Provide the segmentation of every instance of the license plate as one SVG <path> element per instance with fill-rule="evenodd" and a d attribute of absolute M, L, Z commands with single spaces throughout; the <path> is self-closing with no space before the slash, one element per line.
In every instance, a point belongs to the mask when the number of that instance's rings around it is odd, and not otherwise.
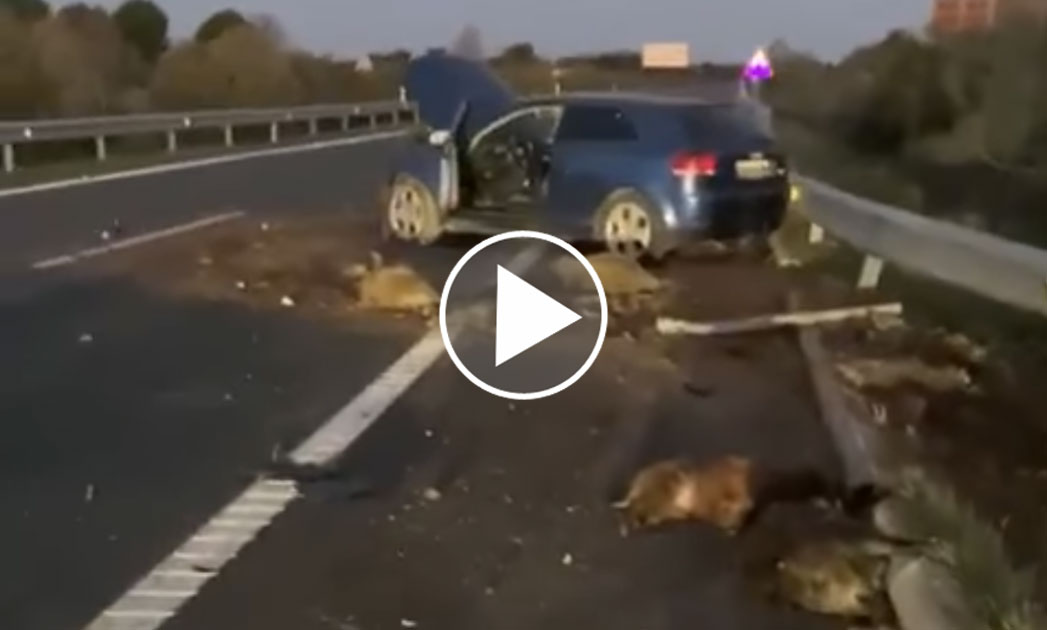
<path fill-rule="evenodd" d="M 736 176 L 741 179 L 760 179 L 770 177 L 774 174 L 774 165 L 771 160 L 763 159 L 747 159 L 736 161 L 735 166 Z"/>

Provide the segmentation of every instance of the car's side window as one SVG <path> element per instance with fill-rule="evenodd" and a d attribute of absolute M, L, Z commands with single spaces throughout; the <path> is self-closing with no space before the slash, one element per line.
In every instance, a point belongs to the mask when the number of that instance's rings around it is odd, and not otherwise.
<path fill-rule="evenodd" d="M 559 111 L 555 108 L 539 108 L 524 112 L 493 128 L 476 141 L 475 149 L 481 145 L 492 146 L 504 144 L 515 139 L 549 143 L 556 128 L 559 117 Z"/>
<path fill-rule="evenodd" d="M 557 136 L 557 142 L 583 141 L 587 142 L 602 141 L 629 141 L 638 138 L 633 124 L 622 110 L 616 107 L 599 105 L 568 105 L 565 109 Z"/>

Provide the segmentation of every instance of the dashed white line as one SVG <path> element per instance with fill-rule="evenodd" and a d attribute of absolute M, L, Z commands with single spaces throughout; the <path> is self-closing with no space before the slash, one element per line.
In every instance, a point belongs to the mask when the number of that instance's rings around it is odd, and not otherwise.
<path fill-rule="evenodd" d="M 294 482 L 286 480 L 260 480 L 253 483 L 201 527 L 175 551 L 136 583 L 121 597 L 86 626 L 85 630 L 156 630 L 198 592 L 202 586 L 233 558 L 298 495 Z M 436 328 L 426 334 L 351 401 L 291 453 L 291 460 L 300 464 L 324 465 L 340 454 L 369 427 L 445 352 L 440 330 Z M 518 253 L 506 266 L 518 274 L 537 263 L 541 249 L 531 246 Z M 172 588 L 172 577 L 196 578 L 197 583 Z M 218 529 L 243 526 L 244 531 L 225 537 Z M 449 324 L 449 333 L 454 337 L 461 328 L 455 324 Z M 259 518 L 242 518 L 243 515 L 265 515 Z"/>
<path fill-rule="evenodd" d="M 39 261 L 32 264 L 32 269 L 43 270 L 68 265 L 84 259 L 90 258 L 182 234 L 242 217 L 245 213 L 242 210 L 224 213 L 150 232 L 114 242 L 108 245 L 86 249 L 70 254 L 55 257 Z"/>

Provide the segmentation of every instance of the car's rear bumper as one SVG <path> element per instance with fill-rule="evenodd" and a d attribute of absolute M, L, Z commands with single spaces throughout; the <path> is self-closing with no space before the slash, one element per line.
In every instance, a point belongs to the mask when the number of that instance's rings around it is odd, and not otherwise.
<path fill-rule="evenodd" d="M 789 203 L 788 188 L 781 190 L 711 195 L 702 196 L 700 212 L 691 215 L 690 220 L 678 222 L 670 227 L 668 236 L 671 248 L 690 242 L 713 239 L 718 240 L 729 240 L 752 235 L 766 235 L 778 229 L 782 222 Z"/>

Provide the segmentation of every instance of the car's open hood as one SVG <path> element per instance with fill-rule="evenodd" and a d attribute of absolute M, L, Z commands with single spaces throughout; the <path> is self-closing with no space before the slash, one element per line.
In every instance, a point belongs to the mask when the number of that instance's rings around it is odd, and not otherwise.
<path fill-rule="evenodd" d="M 404 86 L 407 98 L 417 103 L 420 119 L 430 127 L 457 132 L 466 141 L 486 125 L 509 110 L 517 98 L 511 89 L 484 63 L 470 60 L 440 51 L 432 51 L 411 61 L 407 69 Z M 456 117 L 463 104 L 466 108 L 464 118 L 460 122 L 460 129 L 450 129 L 456 122 Z"/>

